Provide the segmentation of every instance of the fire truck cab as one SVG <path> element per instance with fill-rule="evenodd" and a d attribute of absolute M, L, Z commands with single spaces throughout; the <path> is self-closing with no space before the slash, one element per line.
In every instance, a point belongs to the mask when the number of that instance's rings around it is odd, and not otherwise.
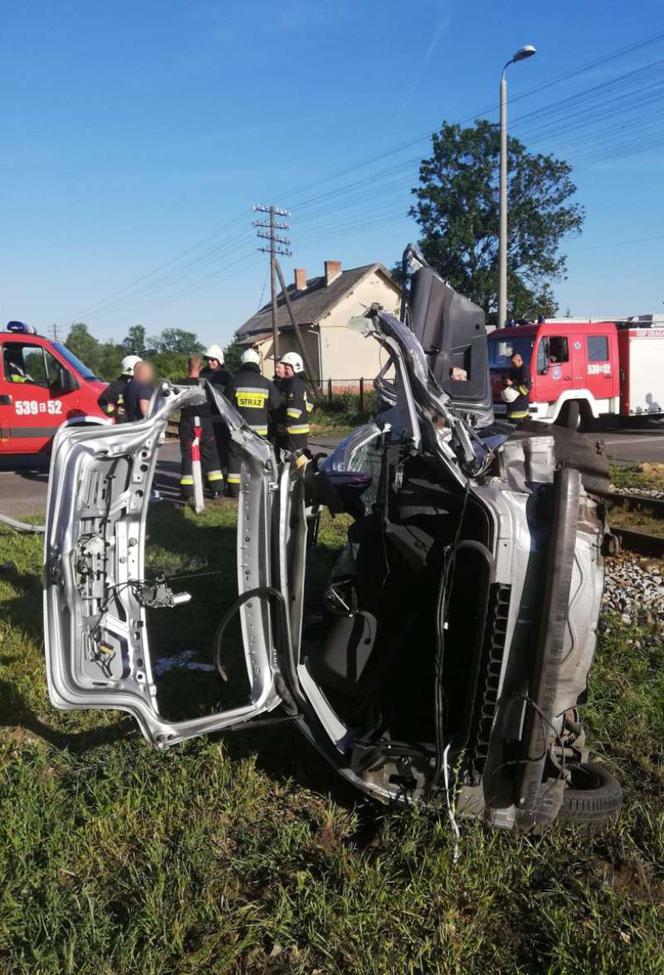
<path fill-rule="evenodd" d="M 514 326 L 492 332 L 489 336 L 489 357 L 495 413 L 502 416 L 506 409 L 500 395 L 511 364 L 510 357 L 519 352 L 530 375 L 531 384 L 529 410 L 532 419 L 550 422 L 561 420 L 572 425 L 587 425 L 605 416 L 656 416 L 664 414 L 664 324 L 660 327 L 651 315 L 623 322 L 599 321 L 551 320 Z"/>
<path fill-rule="evenodd" d="M 98 403 L 99 397 L 106 385 L 86 366 L 61 343 L 36 334 L 34 329 L 20 322 L 9 322 L 5 331 L 0 332 L 0 456 L 34 454 L 48 450 L 57 429 L 63 422 L 87 418 L 107 422 Z"/>

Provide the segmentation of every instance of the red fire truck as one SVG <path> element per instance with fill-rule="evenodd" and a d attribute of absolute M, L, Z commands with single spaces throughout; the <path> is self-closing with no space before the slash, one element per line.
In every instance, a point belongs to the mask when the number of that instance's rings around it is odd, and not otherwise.
<path fill-rule="evenodd" d="M 548 422 L 559 420 L 570 426 L 588 426 L 604 417 L 654 417 L 664 415 L 664 318 L 643 316 L 623 321 L 602 321 L 559 319 L 516 325 L 489 334 L 489 363 L 492 379 L 495 412 L 498 416 L 506 414 L 506 407 L 500 397 L 513 353 L 519 352 L 530 374 L 531 386 L 529 407 L 531 418 Z"/>
<path fill-rule="evenodd" d="M 35 334 L 33 329 L 21 322 L 9 322 L 6 331 L 0 332 L 0 457 L 11 454 L 35 454 L 47 450 L 58 427 L 65 421 L 85 417 L 105 418 L 97 400 L 107 384 L 100 380 L 75 356 L 61 343 Z"/>

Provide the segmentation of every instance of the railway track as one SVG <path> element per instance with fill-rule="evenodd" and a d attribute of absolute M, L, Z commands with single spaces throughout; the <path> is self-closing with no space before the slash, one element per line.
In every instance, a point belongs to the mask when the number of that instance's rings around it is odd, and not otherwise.
<path fill-rule="evenodd" d="M 619 539 L 621 550 L 633 552 L 637 554 L 660 558 L 664 558 L 664 536 L 652 535 L 641 531 L 615 526 L 611 526 L 611 533 Z M 623 507 L 629 510 L 646 510 L 656 517 L 664 520 L 664 498 L 655 498 L 644 495 L 627 494 L 617 492 L 592 492 L 610 504 Z M 171 419 L 168 424 L 167 431 L 167 440 L 173 441 L 178 439 L 178 426 L 177 419 Z"/>
<path fill-rule="evenodd" d="M 664 498 L 657 498 L 646 495 L 626 494 L 617 492 L 606 492 L 598 495 L 611 504 L 630 509 L 639 509 L 646 510 L 656 517 L 664 519 Z"/>
<path fill-rule="evenodd" d="M 660 536 L 629 528 L 618 526 L 611 526 L 611 533 L 619 539 L 621 549 L 643 555 L 664 558 L 664 532 Z M 609 504 L 617 506 L 630 510 L 639 510 L 646 511 L 655 517 L 664 520 L 664 499 L 651 497 L 646 495 L 626 494 L 619 492 L 608 492 L 598 495 Z"/>

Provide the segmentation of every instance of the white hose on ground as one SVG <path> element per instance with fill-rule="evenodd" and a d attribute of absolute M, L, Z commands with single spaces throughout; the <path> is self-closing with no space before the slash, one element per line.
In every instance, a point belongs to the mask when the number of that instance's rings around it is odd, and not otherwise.
<path fill-rule="evenodd" d="M 0 523 L 5 524 L 17 531 L 31 533 L 44 533 L 46 527 L 42 525 L 35 525 L 19 521 L 0 513 Z"/>

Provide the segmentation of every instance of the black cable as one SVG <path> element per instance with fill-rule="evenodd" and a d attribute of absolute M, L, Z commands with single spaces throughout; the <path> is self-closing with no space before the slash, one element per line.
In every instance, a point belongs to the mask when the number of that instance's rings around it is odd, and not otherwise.
<path fill-rule="evenodd" d="M 454 567 L 461 536 L 470 489 L 470 485 L 467 481 L 454 539 L 451 545 L 446 548 L 444 555 L 443 571 L 441 575 L 436 621 L 437 632 L 436 651 L 434 657 L 434 723 L 436 754 L 431 786 L 432 792 L 440 787 L 440 778 L 443 773 L 445 745 L 444 724 L 445 694 L 443 684 L 443 676 L 445 652 L 445 637 L 450 591 L 450 580 Z"/>

